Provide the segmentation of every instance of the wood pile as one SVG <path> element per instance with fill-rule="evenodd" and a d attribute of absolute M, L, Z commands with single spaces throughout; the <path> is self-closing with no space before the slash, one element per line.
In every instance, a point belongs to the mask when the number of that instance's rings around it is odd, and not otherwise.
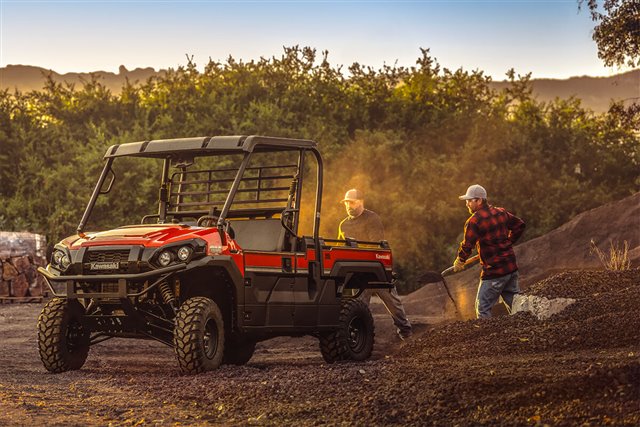
<path fill-rule="evenodd" d="M 23 232 L 0 232 L 0 302 L 28 301 L 34 298 L 41 298 L 47 289 L 43 278 L 37 272 L 37 267 L 46 265 L 46 238 L 41 235 Z"/>

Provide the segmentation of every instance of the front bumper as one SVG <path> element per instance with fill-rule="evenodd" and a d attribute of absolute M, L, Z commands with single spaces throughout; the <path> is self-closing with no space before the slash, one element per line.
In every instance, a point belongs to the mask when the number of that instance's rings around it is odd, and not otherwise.
<path fill-rule="evenodd" d="M 57 297 L 74 299 L 79 298 L 117 298 L 138 297 L 147 293 L 154 288 L 171 274 L 186 269 L 187 265 L 185 262 L 141 273 L 131 274 L 87 275 L 74 275 L 66 276 L 56 275 L 47 269 L 39 266 L 38 273 L 42 274 L 52 294 Z M 86 293 L 77 287 L 77 282 L 117 282 L 117 292 Z M 127 283 L 131 281 L 144 281 L 148 279 L 158 277 L 150 286 L 137 293 L 128 293 Z M 65 283 L 66 293 L 56 292 L 51 282 Z"/>

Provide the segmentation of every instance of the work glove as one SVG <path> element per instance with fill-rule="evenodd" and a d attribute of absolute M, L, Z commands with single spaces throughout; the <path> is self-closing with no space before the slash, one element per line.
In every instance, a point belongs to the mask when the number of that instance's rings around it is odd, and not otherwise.
<path fill-rule="evenodd" d="M 465 269 L 465 263 L 458 258 L 456 258 L 453 265 L 453 271 L 456 273 Z"/>

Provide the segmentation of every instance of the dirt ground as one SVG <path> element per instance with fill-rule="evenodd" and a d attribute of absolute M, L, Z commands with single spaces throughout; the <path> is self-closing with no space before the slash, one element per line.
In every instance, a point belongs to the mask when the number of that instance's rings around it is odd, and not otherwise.
<path fill-rule="evenodd" d="M 428 325 L 418 320 L 415 337 L 403 343 L 395 337 L 387 314 L 376 314 L 377 338 L 372 361 L 326 365 L 313 338 L 280 338 L 261 343 L 252 360 L 245 367 L 224 366 L 217 371 L 195 376 L 180 376 L 171 348 L 149 341 L 114 339 L 94 346 L 82 370 L 60 374 L 47 374 L 39 359 L 36 347 L 36 323 L 41 304 L 0 305 L 0 425 L 325 425 L 640 425 L 640 269 L 625 272 L 577 271 L 563 273 L 530 286 L 529 293 L 549 297 L 573 297 L 578 301 L 550 319 L 541 321 L 526 313 L 496 317 L 486 321 L 470 320 Z"/>

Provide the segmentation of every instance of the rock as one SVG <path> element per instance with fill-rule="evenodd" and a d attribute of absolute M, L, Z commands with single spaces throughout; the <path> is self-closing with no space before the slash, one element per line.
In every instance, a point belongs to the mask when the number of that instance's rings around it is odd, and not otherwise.
<path fill-rule="evenodd" d="M 45 259 L 46 245 L 46 240 L 45 236 L 31 233 L 21 232 L 0 232 L 0 258 L 5 259 L 11 257 L 18 257 L 27 255 L 31 255 L 38 263 L 40 259 Z"/>
<path fill-rule="evenodd" d="M 10 263 L 6 261 L 3 265 L 3 272 L 2 279 L 5 280 L 11 280 L 15 278 L 18 274 L 18 272 L 14 266 Z"/>
<path fill-rule="evenodd" d="M 37 267 L 35 264 L 31 264 L 28 269 L 27 269 L 22 273 L 24 273 L 26 277 L 28 282 L 32 285 L 34 285 L 36 280 L 37 275 Z"/>
<path fill-rule="evenodd" d="M 29 284 L 24 274 L 20 274 L 15 278 L 11 281 L 11 296 L 17 297 L 21 297 L 28 296 Z"/>
<path fill-rule="evenodd" d="M 0 280 L 0 297 L 6 296 L 10 296 L 10 282 L 6 281 Z"/>
<path fill-rule="evenodd" d="M 0 280 L 5 282 L 0 288 L 0 296 L 4 291 L 4 297 L 9 295 L 18 297 L 29 296 L 41 296 L 44 290 L 43 285 L 43 280 L 38 279 L 37 267 L 46 265 L 46 240 L 44 236 L 25 232 L 0 232 Z"/>
<path fill-rule="evenodd" d="M 40 274 L 38 274 L 33 278 L 35 279 L 31 281 L 29 285 L 29 292 L 30 296 L 42 296 L 46 286 L 44 279 Z"/>
<path fill-rule="evenodd" d="M 525 311 L 533 314 L 540 320 L 548 319 L 551 316 L 560 312 L 577 300 L 570 298 L 558 298 L 550 299 L 533 295 L 518 294 L 514 298 L 512 306 L 512 314 Z"/>
<path fill-rule="evenodd" d="M 11 258 L 11 262 L 16 269 L 19 273 L 23 273 L 27 271 L 31 265 L 31 260 L 30 262 L 29 256 L 25 255 L 26 256 L 15 257 Z"/>

